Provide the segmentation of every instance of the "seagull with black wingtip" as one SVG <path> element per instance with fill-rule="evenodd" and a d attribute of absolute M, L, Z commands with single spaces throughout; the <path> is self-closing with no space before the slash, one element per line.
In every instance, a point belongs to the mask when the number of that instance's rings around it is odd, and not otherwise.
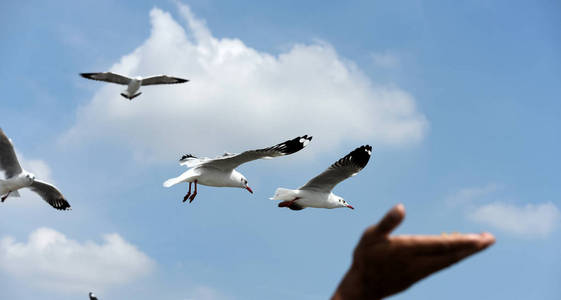
<path fill-rule="evenodd" d="M 110 72 L 100 72 L 96 73 L 81 73 L 80 75 L 85 78 L 93 80 L 102 81 L 124 85 L 128 87 L 120 94 L 125 98 L 131 100 L 141 94 L 141 92 L 138 92 L 141 86 L 153 85 L 170 84 L 175 84 L 182 83 L 190 81 L 189 80 L 181 78 L 164 75 L 159 75 L 147 77 L 144 78 L 139 76 L 132 78 L 118 74 Z"/>
<path fill-rule="evenodd" d="M 235 154 L 227 153 L 222 156 L 215 158 L 198 158 L 190 154 L 183 155 L 180 160 L 180 165 L 184 165 L 191 168 L 179 176 L 168 180 L 163 183 L 163 187 L 170 187 L 179 183 L 184 182 L 189 183 L 189 189 L 183 200 L 184 203 L 188 198 L 192 202 L 197 194 L 197 185 L 200 184 L 208 186 L 221 187 L 234 187 L 246 189 L 251 193 L 253 193 L 252 189 L 248 186 L 248 182 L 244 175 L 234 169 L 244 163 L 259 159 L 270 158 L 292 154 L 301 150 L 308 145 L 313 136 L 304 135 L 284 142 L 271 147 L 254 150 L 249 150 L 239 154 Z M 194 193 L 191 195 L 191 187 L 194 182 Z"/>
<path fill-rule="evenodd" d="M 298 189 L 294 190 L 283 188 L 278 188 L 271 200 L 281 200 L 278 207 L 287 207 L 293 210 L 300 210 L 307 207 L 324 208 L 333 208 L 346 207 L 351 209 L 355 209 L 341 197 L 336 195 L 331 192 L 336 185 L 342 181 L 355 175 L 366 166 L 370 158 L 372 151 L 372 147 L 368 145 L 364 145 L 354 150 L 344 157 L 340 159 L 323 172 L 309 181 L 303 186 Z"/>
<path fill-rule="evenodd" d="M 70 205 L 58 189 L 54 186 L 46 182 L 36 179 L 34 175 L 22 169 L 17 159 L 11 140 L 6 136 L 0 127 L 0 171 L 4 171 L 6 178 L 0 181 L 0 199 L 2 203 L 10 196 L 15 197 L 19 197 L 18 190 L 25 187 L 29 188 L 40 196 L 49 204 L 57 210 L 70 210 Z"/>

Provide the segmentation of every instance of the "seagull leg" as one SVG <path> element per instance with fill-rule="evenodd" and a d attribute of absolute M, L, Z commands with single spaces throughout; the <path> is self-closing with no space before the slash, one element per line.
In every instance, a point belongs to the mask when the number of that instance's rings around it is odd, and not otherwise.
<path fill-rule="evenodd" d="M 189 187 L 188 192 L 183 199 L 183 202 L 185 202 L 189 197 L 191 193 L 191 186 L 192 182 L 189 182 Z"/>
<path fill-rule="evenodd" d="M 191 203 L 195 198 L 197 194 L 197 180 L 194 181 L 195 185 L 195 190 L 194 192 L 189 199 L 190 199 L 189 203 Z"/>
<path fill-rule="evenodd" d="M 10 195 L 11 191 L 7 191 L 9 192 L 5 195 L 1 197 L 1 202 L 4 202 L 9 195 Z"/>

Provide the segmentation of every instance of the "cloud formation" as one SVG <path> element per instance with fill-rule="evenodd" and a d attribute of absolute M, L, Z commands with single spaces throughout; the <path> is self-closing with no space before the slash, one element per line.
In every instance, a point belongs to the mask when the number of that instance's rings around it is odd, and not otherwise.
<path fill-rule="evenodd" d="M 464 207 L 467 218 L 472 221 L 490 226 L 508 233 L 524 237 L 545 237 L 555 230 L 561 220 L 561 214 L 559 209 L 554 203 L 550 202 L 535 204 L 530 203 L 523 205 L 518 205 L 496 200 L 498 192 L 504 188 L 500 185 L 493 183 L 478 187 L 464 188 L 445 198 L 448 205 Z"/>
<path fill-rule="evenodd" d="M 446 202 L 450 205 L 463 205 L 470 204 L 475 201 L 477 201 L 495 192 L 500 189 L 500 186 L 494 183 L 492 183 L 485 186 L 479 187 L 475 187 L 463 188 L 454 194 L 450 195 L 446 198 Z"/>
<path fill-rule="evenodd" d="M 312 152 L 320 152 L 348 141 L 380 145 L 401 146 L 421 141 L 427 132 L 428 122 L 424 115 L 417 110 L 414 98 L 408 93 L 396 87 L 378 85 L 370 80 L 354 63 L 340 57 L 332 46 L 323 42 L 293 45 L 290 50 L 277 55 L 261 52 L 246 45 L 239 39 L 214 37 L 203 20 L 197 18 L 186 5 L 178 4 L 179 11 L 187 26 L 183 27 L 166 12 L 154 7 L 150 13 L 152 27 L 150 36 L 145 42 L 109 69 L 114 72 L 132 76 L 164 73 L 190 79 L 188 83 L 171 86 L 151 86 L 141 88 L 143 94 L 131 102 L 119 96 L 122 86 L 100 83 L 100 88 L 89 103 L 79 109 L 76 123 L 64 136 L 63 141 L 80 144 L 99 139 L 129 146 L 138 158 L 155 160 L 173 157 L 185 151 L 209 155 L 223 151 L 236 151 L 273 144 L 300 134 L 310 134 L 315 136 Z"/>
<path fill-rule="evenodd" d="M 510 233 L 527 237 L 546 237 L 558 226 L 561 220 L 561 213 L 555 204 L 551 202 L 536 204 L 528 204 L 521 206 L 499 202 L 495 202 L 489 204 L 483 205 L 477 208 L 472 212 L 468 214 L 469 218 L 477 222 L 483 223 L 504 231 Z"/>
<path fill-rule="evenodd" d="M 99 244 L 89 241 L 82 243 L 68 238 L 63 234 L 49 228 L 39 228 L 31 233 L 27 243 L 19 243 L 10 237 L 4 237 L 0 242 L 0 270 L 42 288 L 65 292 L 83 292 L 91 289 L 102 290 L 110 286 L 126 283 L 151 272 L 155 264 L 148 256 L 140 251 L 117 234 L 103 235 L 103 243 Z"/>

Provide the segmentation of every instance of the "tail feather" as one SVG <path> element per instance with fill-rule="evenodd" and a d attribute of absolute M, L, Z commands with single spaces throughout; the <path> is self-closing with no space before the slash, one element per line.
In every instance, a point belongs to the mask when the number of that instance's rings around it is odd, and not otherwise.
<path fill-rule="evenodd" d="M 178 176 L 180 177 L 171 178 L 165 181 L 163 184 L 164 187 L 168 188 L 179 183 L 183 181 L 183 180 L 182 176 Z"/>
<path fill-rule="evenodd" d="M 293 200 L 296 194 L 297 193 L 293 190 L 284 188 L 277 188 L 273 197 L 269 198 L 272 200 Z"/>

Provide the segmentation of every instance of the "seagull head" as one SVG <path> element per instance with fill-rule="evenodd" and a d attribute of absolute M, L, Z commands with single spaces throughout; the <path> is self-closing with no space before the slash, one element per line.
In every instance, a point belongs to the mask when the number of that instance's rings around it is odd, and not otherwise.
<path fill-rule="evenodd" d="M 252 189 L 248 186 L 248 182 L 247 179 L 242 176 L 241 183 L 242 181 L 243 187 L 244 188 L 249 191 L 249 192 L 253 194 L 253 193 Z"/>
<path fill-rule="evenodd" d="M 247 190 L 251 193 L 253 193 L 252 189 L 248 186 L 248 182 L 246 178 L 240 173 L 235 170 L 232 172 L 231 179 L 232 180 L 233 180 L 234 184 L 233 186 L 239 187 Z"/>
<path fill-rule="evenodd" d="M 336 197 L 336 202 L 337 200 L 336 204 L 337 206 L 335 207 L 346 207 L 352 209 L 354 209 L 354 207 L 347 203 L 344 199 L 340 197 Z"/>
<path fill-rule="evenodd" d="M 35 175 L 31 173 L 28 173 L 28 172 L 23 176 L 25 176 L 27 180 L 31 183 L 33 183 L 35 179 Z"/>

